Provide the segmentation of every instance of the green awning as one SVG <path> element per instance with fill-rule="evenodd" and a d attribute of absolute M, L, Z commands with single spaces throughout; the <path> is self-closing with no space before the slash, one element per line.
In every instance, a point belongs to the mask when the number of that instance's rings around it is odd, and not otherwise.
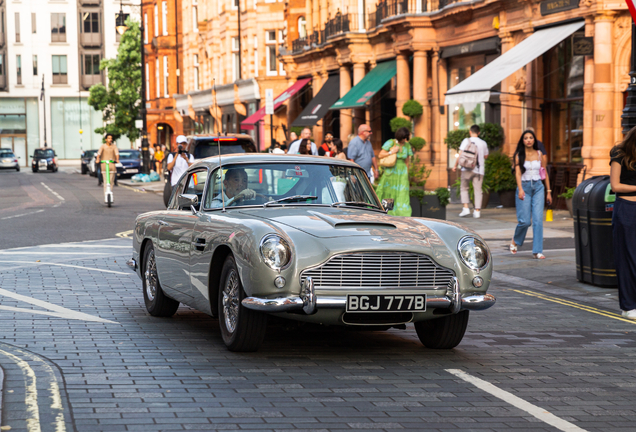
<path fill-rule="evenodd" d="M 396 60 L 380 63 L 373 69 L 356 85 L 344 96 L 337 101 L 330 109 L 346 109 L 362 107 L 378 91 L 392 79 L 397 74 Z"/>

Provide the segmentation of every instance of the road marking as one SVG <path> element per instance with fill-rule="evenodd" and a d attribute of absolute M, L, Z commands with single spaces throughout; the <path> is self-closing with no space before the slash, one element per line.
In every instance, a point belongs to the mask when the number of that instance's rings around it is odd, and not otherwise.
<path fill-rule="evenodd" d="M 38 213 L 44 212 L 44 210 L 42 209 L 40 210 L 39 210 L 27 213 L 17 215 L 9 216 L 1 218 L 1 220 L 3 220 L 21 217 Z"/>
<path fill-rule="evenodd" d="M 26 417 L 27 431 L 30 432 L 39 432 L 41 431 L 38 406 L 36 377 L 34 372 L 26 361 L 12 354 L 2 350 L 0 352 L 13 360 L 23 372 L 26 376 L 25 385 L 25 402 L 27 419 Z"/>
<path fill-rule="evenodd" d="M 47 302 L 19 294 L 0 288 L 0 295 L 12 298 L 16 300 L 21 301 L 41 307 L 50 311 L 58 312 L 55 314 L 48 312 L 36 310 L 15 308 L 7 306 L 0 306 L 0 310 L 6 310 L 20 312 L 25 312 L 39 314 L 46 314 L 63 318 L 87 321 L 108 323 L 115 324 L 119 324 L 119 323 L 69 309 Z"/>
<path fill-rule="evenodd" d="M 119 185 L 119 187 L 122 187 L 131 190 L 135 192 L 141 193 L 145 193 L 148 191 L 142 190 L 138 190 L 140 189 L 135 188 L 125 185 Z"/>
<path fill-rule="evenodd" d="M 523 290 L 518 290 L 512 289 L 512 291 L 522 294 L 539 298 L 548 301 L 571 307 L 606 317 L 614 319 L 632 324 L 636 324 L 636 321 L 631 320 L 624 318 L 619 314 L 592 307 L 567 300 L 554 298 L 544 294 L 536 292 Z"/>
<path fill-rule="evenodd" d="M 130 235 L 132 235 L 134 231 L 132 230 L 127 231 L 121 232 L 116 234 L 117 237 L 126 238 L 130 238 Z"/>
<path fill-rule="evenodd" d="M 546 410 L 530 403 L 506 391 L 499 388 L 488 382 L 473 376 L 459 369 L 446 369 L 447 372 L 456 376 L 463 380 L 472 384 L 476 387 L 502 400 L 548 424 L 562 431 L 569 432 L 585 432 L 585 430 L 569 422 L 558 417 Z"/>
<path fill-rule="evenodd" d="M 16 261 L 0 260 L 0 263 L 18 263 L 22 264 L 43 265 L 59 266 L 64 267 L 77 268 L 87 270 L 101 272 L 117 274 L 124 275 L 129 275 L 132 273 L 127 273 L 109 270 L 99 269 L 80 266 L 64 264 L 54 263 L 38 262 L 20 261 Z"/>
<path fill-rule="evenodd" d="M 57 198 L 62 201 L 66 201 L 65 200 L 63 197 L 53 190 L 43 182 L 40 183 L 48 190 Z"/>

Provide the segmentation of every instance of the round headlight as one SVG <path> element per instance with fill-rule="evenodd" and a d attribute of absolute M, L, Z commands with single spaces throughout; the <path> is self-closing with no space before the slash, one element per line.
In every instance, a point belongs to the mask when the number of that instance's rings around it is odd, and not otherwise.
<path fill-rule="evenodd" d="M 479 239 L 472 237 L 464 237 L 459 241 L 458 248 L 459 254 L 463 262 L 470 268 L 474 270 L 482 270 L 488 263 L 490 258 L 487 246 Z"/>
<path fill-rule="evenodd" d="M 273 269 L 278 270 L 284 267 L 289 263 L 291 256 L 291 249 L 284 239 L 277 235 L 268 235 L 263 238 L 261 242 L 260 249 L 261 255 L 268 266 Z"/>

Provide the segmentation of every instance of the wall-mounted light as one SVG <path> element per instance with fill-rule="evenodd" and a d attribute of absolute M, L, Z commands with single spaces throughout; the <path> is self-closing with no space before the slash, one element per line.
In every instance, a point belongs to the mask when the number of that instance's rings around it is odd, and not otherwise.
<path fill-rule="evenodd" d="M 160 125 L 158 126 L 157 127 L 158 130 L 163 130 L 164 128 L 164 127 Z"/>

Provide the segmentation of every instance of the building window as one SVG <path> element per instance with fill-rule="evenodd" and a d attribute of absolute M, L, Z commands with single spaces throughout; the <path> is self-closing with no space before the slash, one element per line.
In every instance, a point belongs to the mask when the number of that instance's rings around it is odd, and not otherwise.
<path fill-rule="evenodd" d="M 154 36 L 157 37 L 158 37 L 159 33 L 159 26 L 158 15 L 159 17 L 158 10 L 158 6 L 156 3 L 154 6 Z"/>
<path fill-rule="evenodd" d="M 148 42 L 148 20 L 147 13 L 144 13 L 144 43 L 147 44 Z"/>
<path fill-rule="evenodd" d="M 240 67 L 239 44 L 239 40 L 236 36 L 231 39 L 232 57 L 232 73 L 233 81 L 240 79 Z"/>
<path fill-rule="evenodd" d="M 168 58 L 167 56 L 163 56 L 163 70 L 164 74 L 163 78 L 164 84 L 164 97 L 169 97 L 168 78 L 169 78 L 168 63 Z"/>
<path fill-rule="evenodd" d="M 82 75 L 100 75 L 100 54 L 84 54 L 84 61 L 82 67 Z"/>
<path fill-rule="evenodd" d="M 306 21 L 305 17 L 301 17 L 299 18 L 298 19 L 298 26 L 299 38 L 305 38 L 307 35 L 306 25 Z"/>
<path fill-rule="evenodd" d="M 33 13 L 31 15 L 32 33 L 35 34 L 37 33 L 36 28 L 37 30 L 36 19 L 36 15 L 37 14 Z"/>
<path fill-rule="evenodd" d="M 65 13 L 51 13 L 51 42 L 66 42 L 66 18 Z"/>
<path fill-rule="evenodd" d="M 149 71 L 149 66 L 147 62 L 145 65 L 145 78 L 146 82 L 145 84 L 146 100 L 150 100 L 150 90 Z"/>
<path fill-rule="evenodd" d="M 267 76 L 274 76 L 278 75 L 277 70 L 276 45 L 277 43 L 276 32 L 275 30 L 266 31 L 266 50 Z"/>
<path fill-rule="evenodd" d="M 254 77 L 258 77 L 259 68 L 258 65 L 259 61 L 258 50 L 258 39 L 256 36 L 253 38 L 254 54 Z"/>
<path fill-rule="evenodd" d="M 22 84 L 22 76 L 21 59 L 21 55 L 16 55 L 16 68 L 17 84 L 20 85 Z"/>
<path fill-rule="evenodd" d="M 81 28 L 83 33 L 99 33 L 99 13 L 93 12 L 85 12 L 82 16 L 82 21 L 83 23 Z"/>
<path fill-rule="evenodd" d="M 67 84 L 67 55 L 52 55 L 52 62 L 53 84 Z"/>
<path fill-rule="evenodd" d="M 239 7 L 239 1 L 241 0 L 232 0 L 232 9 L 237 10 Z"/>
<path fill-rule="evenodd" d="M 162 4 L 162 35 L 167 36 L 168 34 L 168 25 L 167 21 L 168 11 L 167 1 L 163 1 Z"/>
<path fill-rule="evenodd" d="M 192 11 L 192 18 L 193 24 L 192 22 L 193 30 L 193 31 L 198 32 L 198 6 L 194 5 L 193 4 Z"/>
<path fill-rule="evenodd" d="M 156 61 L 155 68 L 156 88 L 155 98 L 157 99 L 160 98 L 160 81 L 159 72 L 160 68 L 159 63 L 159 59 L 157 56 Z"/>
<path fill-rule="evenodd" d="M 4 55 L 0 53 L 0 76 L 4 76 Z"/>
<path fill-rule="evenodd" d="M 194 75 L 194 90 L 200 90 L 199 83 L 199 62 L 198 55 L 194 53 L 193 57 Z"/>
<path fill-rule="evenodd" d="M 17 43 L 21 42 L 20 31 L 20 17 L 19 13 L 16 12 L 15 15 L 15 31 L 16 43 Z"/>
<path fill-rule="evenodd" d="M 33 61 L 32 59 L 33 65 L 33 75 L 36 76 L 38 75 L 38 62 L 37 55 L 33 55 Z"/>

